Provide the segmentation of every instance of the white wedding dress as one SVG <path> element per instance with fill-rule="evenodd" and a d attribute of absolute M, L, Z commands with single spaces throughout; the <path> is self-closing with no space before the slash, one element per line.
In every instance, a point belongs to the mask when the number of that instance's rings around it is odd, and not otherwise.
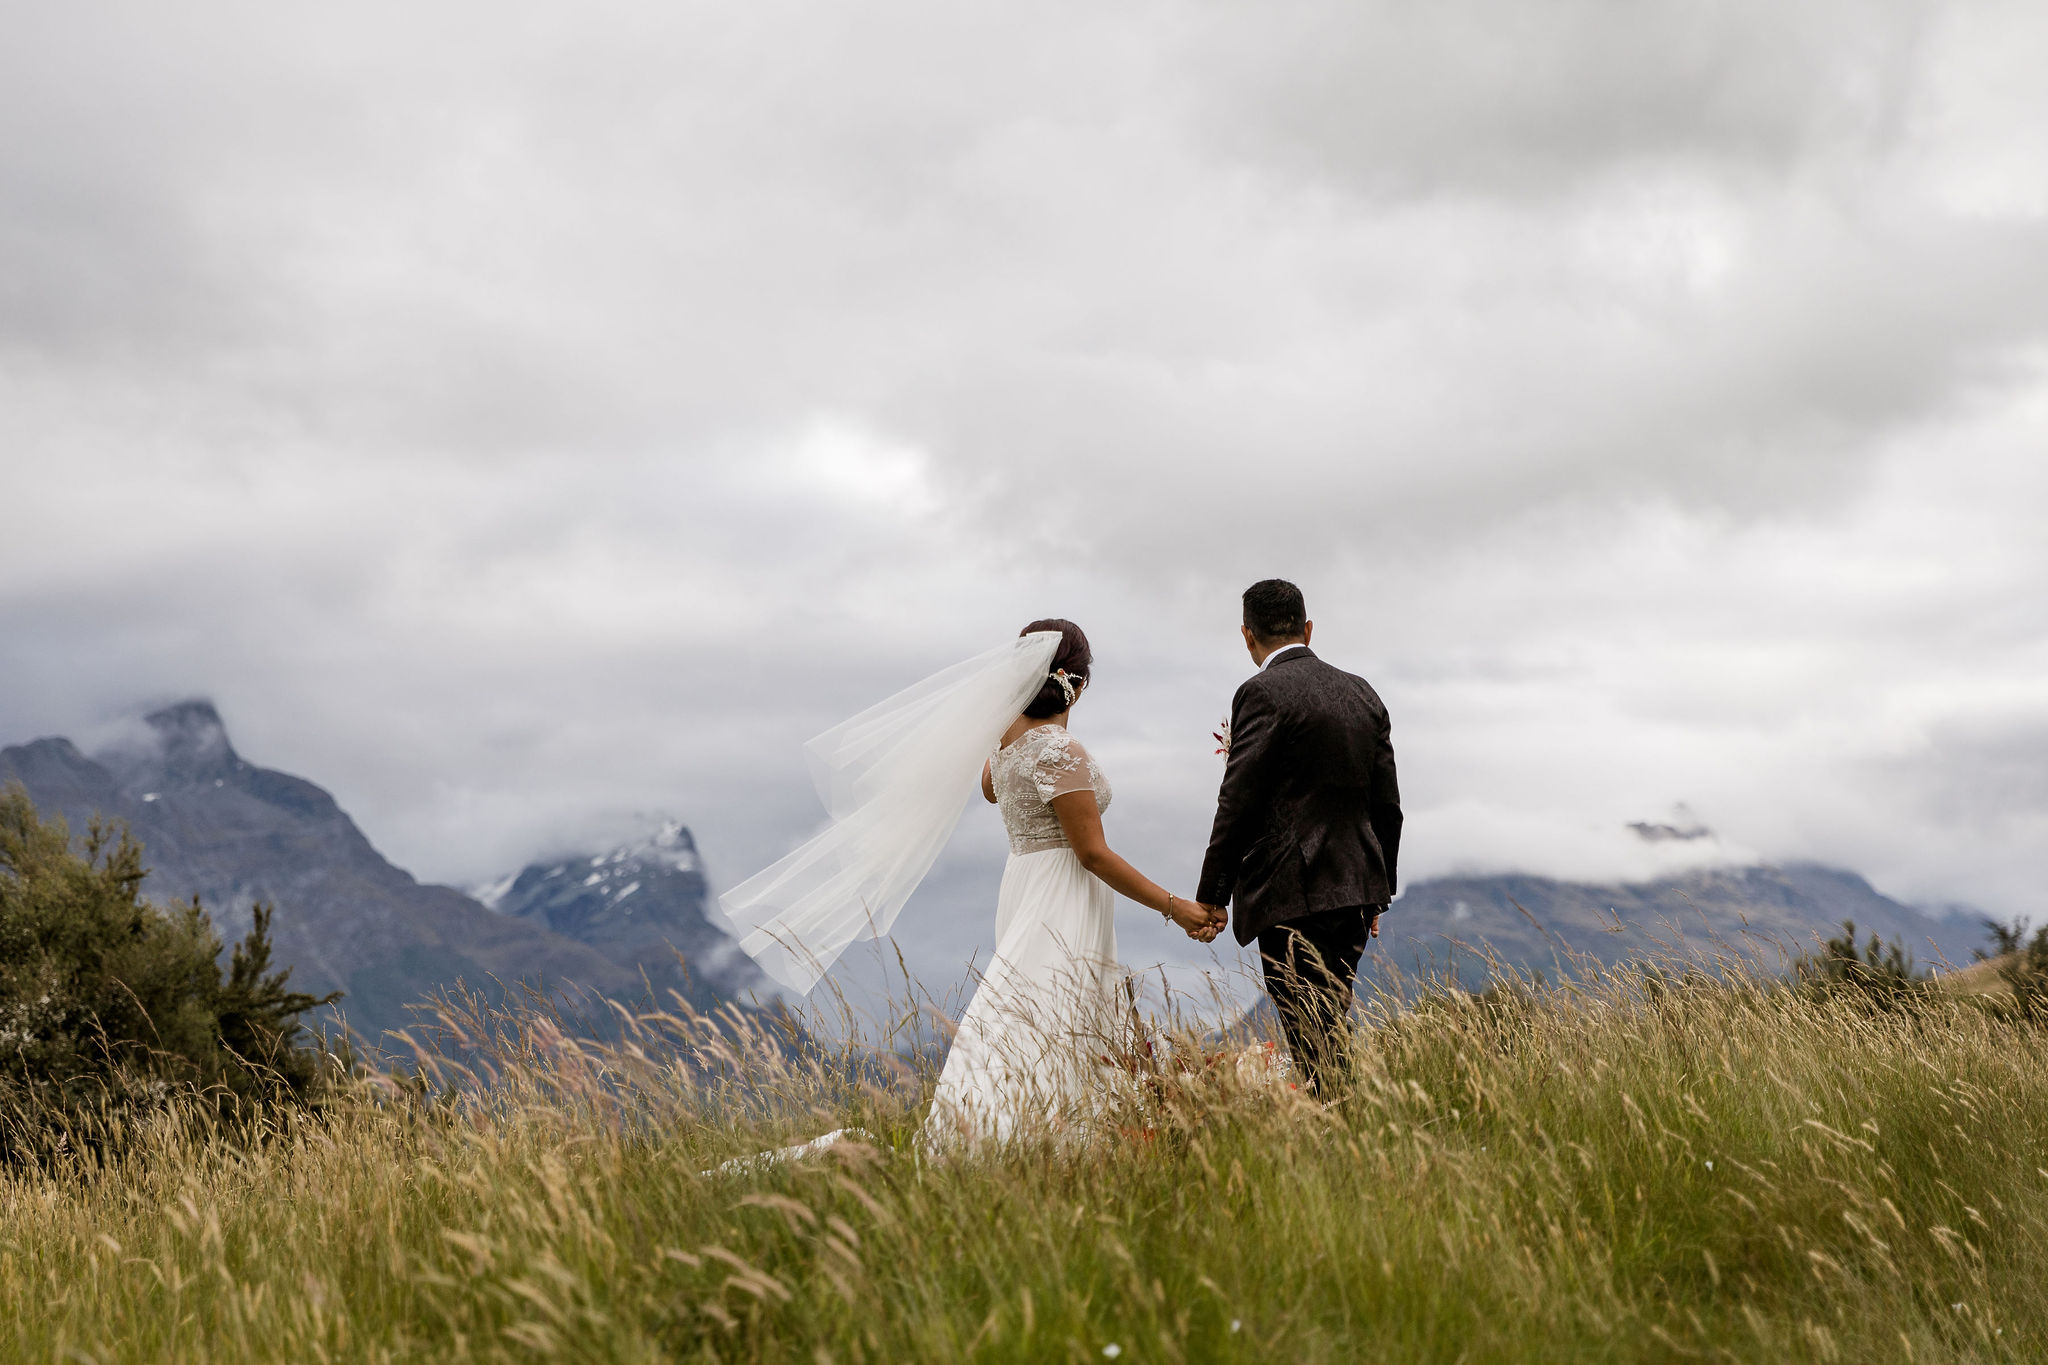
<path fill-rule="evenodd" d="M 1086 1119 L 1101 1097 L 1106 1059 L 1121 1050 L 1113 892 L 1080 864 L 1051 807 L 1053 798 L 1091 790 L 1101 811 L 1111 804 L 1111 786 L 1093 758 L 1063 727 L 1046 724 L 1028 731 L 990 758 L 990 773 L 1011 848 L 997 899 L 995 953 L 955 1033 L 922 1135 L 927 1148 L 1071 1130 Z"/>
<path fill-rule="evenodd" d="M 805 747 L 815 782 L 832 820 L 824 830 L 719 898 L 741 946 L 785 989 L 806 995 L 852 943 L 886 934 L 954 830 L 987 760 L 1012 849 L 997 899 L 996 950 L 954 1038 L 922 1135 L 928 1150 L 1037 1132 L 1072 1132 L 1098 1104 L 1108 1058 L 1122 1051 L 1112 892 L 1079 864 L 1051 809 L 1050 801 L 1069 792 L 1092 791 L 1101 810 L 1110 805 L 1110 785 L 1086 750 L 1059 725 L 1036 726 L 1005 748 L 998 740 L 1044 686 L 1060 634 L 1034 631 L 936 673 L 821 735 Z M 807 1145 L 742 1161 L 779 1160 L 812 1148 Z"/>

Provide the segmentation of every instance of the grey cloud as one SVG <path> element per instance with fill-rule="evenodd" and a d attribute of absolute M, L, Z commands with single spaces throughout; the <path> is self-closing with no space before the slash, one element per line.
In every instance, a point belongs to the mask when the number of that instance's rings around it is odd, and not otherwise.
<path fill-rule="evenodd" d="M 2036 707 L 2015 714 L 1968 717 L 1947 721 L 1930 728 L 1920 752 L 1881 765 L 1882 778 L 1915 793 L 1926 816 L 1942 825 L 1991 837 L 2038 839 L 2048 828 L 2048 709 Z"/>
<path fill-rule="evenodd" d="M 1257 160 L 1291 162 L 1318 185 L 1336 183 L 1380 196 L 1491 193 L 1556 197 L 1618 166 L 1677 159 L 1720 174 L 1794 176 L 1817 154 L 1869 155 L 1896 143 L 1920 75 L 1923 35 L 1947 7 L 1928 3 L 1815 3 L 1791 9 L 1759 0 L 1704 7 L 1669 0 L 1624 6 L 1580 0 L 1534 8 L 1471 0 L 1421 6 L 1398 3 L 1336 5 L 1286 0 L 1269 6 L 1211 5 L 1187 43 L 1200 79 L 1188 99 L 1209 111 L 1216 134 Z"/>
<path fill-rule="evenodd" d="M 807 735 L 1038 614 L 1074 615 L 1096 636 L 1104 677 L 1081 722 L 1114 769 L 1119 836 L 1159 875 L 1192 879 L 1216 770 L 1205 739 L 1246 665 L 1233 640 L 1236 591 L 1272 571 L 1303 581 L 1330 654 L 1372 675 L 1392 703 L 1415 814 L 1417 872 L 1492 864 L 1601 876 L 1649 866 L 1626 826 L 1691 800 L 1734 850 L 1850 861 L 1897 891 L 2018 907 L 2041 869 L 2024 832 L 2047 806 L 1995 738 L 2038 661 L 2046 378 L 2048 179 L 2014 150 L 2048 127 L 2025 54 L 2048 46 L 2026 13 L 1881 6 L 1215 6 L 1175 9 L 904 4 L 857 12 L 792 2 L 745 6 L 364 6 L 320 16 L 250 3 L 205 23 L 152 6 L 38 11 L 0 55 L 0 740 L 87 729 L 149 699 L 213 694 L 246 754 L 330 784 L 383 848 L 423 875 L 467 881 L 665 811 L 692 822 L 725 882 L 768 860 L 819 819 L 797 752 Z M 996 855 L 971 820 L 933 895 L 963 916 Z M 2003 792 L 2009 819 L 1964 803 L 1972 790 Z"/>

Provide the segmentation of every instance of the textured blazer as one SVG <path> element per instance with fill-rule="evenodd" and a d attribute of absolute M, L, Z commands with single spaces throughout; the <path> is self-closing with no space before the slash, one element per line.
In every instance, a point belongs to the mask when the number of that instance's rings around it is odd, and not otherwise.
<path fill-rule="evenodd" d="M 1316 912 L 1353 906 L 1383 908 L 1396 890 L 1396 865 L 1402 821 L 1388 712 L 1367 681 L 1333 667 L 1302 646 L 1282 656 L 1241 685 L 1230 708 L 1230 746 L 1212 834 L 1198 888 L 1199 899 L 1214 906 L 1234 902 L 1234 932 L 1241 945 L 1269 926 Z"/>

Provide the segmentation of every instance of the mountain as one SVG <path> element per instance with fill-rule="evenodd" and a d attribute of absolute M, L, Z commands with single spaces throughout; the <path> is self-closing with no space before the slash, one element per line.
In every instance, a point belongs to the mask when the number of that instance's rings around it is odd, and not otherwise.
<path fill-rule="evenodd" d="M 1931 915 L 1884 896 L 1853 872 L 1811 864 L 1703 869 L 1646 883 L 1607 885 L 1572 883 L 1525 875 L 1439 878 L 1414 884 L 1390 909 L 1368 963 L 1368 979 L 1384 983 L 1399 975 L 1452 974 L 1461 986 L 1482 985 L 1488 974 L 1481 950 L 1489 950 L 1508 964 L 1558 977 L 1578 954 L 1606 963 L 1672 951 L 1699 954 L 1727 951 L 1775 971 L 1853 919 L 1862 940 L 1874 931 L 1888 939 L 1899 938 L 1922 966 L 1966 965 L 1985 936 L 1977 919 Z"/>
<path fill-rule="evenodd" d="M 494 997 L 501 982 L 583 987 L 622 1000 L 640 1000 L 647 992 L 636 955 L 646 945 L 596 931 L 604 916 L 591 919 L 592 941 L 553 929 L 546 914 L 498 914 L 461 890 L 421 883 L 383 858 L 329 793 L 305 779 L 250 764 L 236 752 L 213 705 L 189 700 L 149 714 L 137 735 L 90 757 L 65 738 L 49 738 L 0 750 L 0 783 L 22 781 L 43 816 L 63 815 L 78 834 L 95 814 L 125 822 L 145 851 L 145 893 L 161 904 L 197 896 L 229 942 L 246 932 L 256 902 L 275 905 L 276 961 L 292 965 L 294 986 L 312 992 L 345 991 L 338 1013 L 371 1042 L 416 1021 L 407 1006 L 459 980 Z M 722 957 L 719 968 L 698 973 L 699 1000 L 730 978 L 745 989 L 756 979 Z M 682 935 L 679 948 L 718 947 L 706 937 Z M 665 836 L 679 849 L 689 846 L 686 831 Z M 670 875 L 687 875 L 672 859 Z"/>
<path fill-rule="evenodd" d="M 708 916 L 709 889 L 692 835 L 680 822 L 667 822 L 646 839 L 601 852 L 530 865 L 513 876 L 477 890 L 478 900 L 505 915 L 587 945 L 643 977 L 661 1001 L 674 989 L 700 1009 L 754 993 L 773 994 L 774 988 L 765 975 Z"/>
<path fill-rule="evenodd" d="M 124 821 L 145 848 L 146 894 L 163 903 L 198 896 L 230 942 L 246 931 L 256 901 L 274 904 L 277 961 L 292 964 L 299 989 L 347 992 L 339 1013 L 368 1040 L 415 1021 L 407 1006 L 459 979 L 492 995 L 495 982 L 584 987 L 630 1002 L 677 991 L 700 1009 L 773 989 L 709 916 L 709 893 L 698 852 L 686 828 L 668 823 L 640 842 L 534 864 L 476 894 L 420 882 L 382 857 L 329 793 L 302 778 L 249 764 L 236 752 L 213 705 L 190 700 L 152 713 L 130 739 L 89 756 L 59 737 L 0 750 L 0 783 L 19 779 L 44 815 L 64 815 L 79 833 L 94 814 Z M 1736 951 L 1771 969 L 1853 918 L 1860 931 L 1901 939 L 1922 963 L 1966 963 L 1983 938 L 1976 919 L 1929 915 L 1880 894 L 1856 874 L 1818 865 L 1710 868 L 1641 884 L 1596 885 L 1517 875 L 1442 878 L 1416 883 L 1396 902 L 1366 963 L 1365 982 L 1447 973 L 1468 987 L 1487 979 L 1482 949 L 1512 966 L 1556 977 L 1580 954 L 1608 963 L 1674 946 L 1690 952 Z M 1696 839 L 1702 829 L 1658 824 L 1637 831 L 1649 840 Z"/>

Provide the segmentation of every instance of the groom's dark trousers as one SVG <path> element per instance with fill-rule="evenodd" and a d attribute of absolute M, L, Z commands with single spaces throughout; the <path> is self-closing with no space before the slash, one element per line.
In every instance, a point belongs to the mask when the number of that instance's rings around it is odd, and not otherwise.
<path fill-rule="evenodd" d="M 1325 1093 L 1343 1068 L 1346 1036 L 1345 1025 L 1355 988 L 1356 973 L 1369 936 L 1372 914 L 1358 906 L 1311 914 L 1270 926 L 1256 935 L 1264 981 L 1298 1070 L 1309 1088 Z"/>
<path fill-rule="evenodd" d="M 1394 893 L 1402 818 L 1387 710 L 1368 682 L 1320 661 L 1305 645 L 1280 650 L 1240 688 L 1232 703 L 1230 750 L 1197 896 L 1207 904 L 1230 904 L 1238 943 L 1259 942 L 1264 976 L 1294 1059 L 1308 1084 L 1326 1090 L 1340 1062 L 1356 973 L 1373 922 Z"/>

